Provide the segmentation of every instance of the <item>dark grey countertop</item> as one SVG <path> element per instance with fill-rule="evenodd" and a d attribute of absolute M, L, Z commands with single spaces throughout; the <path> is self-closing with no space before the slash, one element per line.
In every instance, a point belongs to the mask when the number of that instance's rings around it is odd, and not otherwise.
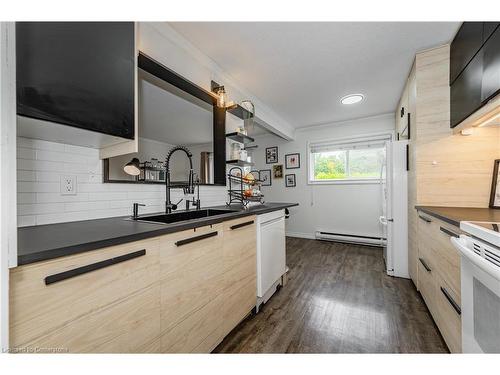
<path fill-rule="evenodd" d="M 251 215 L 270 212 L 299 205 L 295 203 L 267 203 L 259 206 L 253 206 L 246 210 L 238 206 L 228 206 L 206 207 L 207 208 L 230 209 L 238 211 L 221 215 L 184 221 L 171 224 L 163 224 L 147 223 L 130 220 L 126 220 L 127 217 L 119 217 L 71 222 L 53 224 L 18 228 L 18 265 L 22 265 L 69 255 L 162 235 Z"/>
<path fill-rule="evenodd" d="M 482 208 L 452 207 L 424 206 L 415 206 L 416 209 L 453 225 L 459 227 L 461 221 L 477 221 L 496 222 L 500 222 L 500 209 Z"/>

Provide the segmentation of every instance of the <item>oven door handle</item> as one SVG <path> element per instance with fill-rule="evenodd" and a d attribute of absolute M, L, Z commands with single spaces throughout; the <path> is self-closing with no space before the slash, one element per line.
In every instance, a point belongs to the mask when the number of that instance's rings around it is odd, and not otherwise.
<path fill-rule="evenodd" d="M 463 257 L 484 271 L 497 280 L 500 281 L 500 267 L 494 265 L 485 259 L 481 256 L 475 253 L 467 247 L 466 242 L 465 244 L 466 239 L 464 235 L 462 235 L 458 238 L 450 237 L 450 239 L 454 247 L 458 249 Z"/>

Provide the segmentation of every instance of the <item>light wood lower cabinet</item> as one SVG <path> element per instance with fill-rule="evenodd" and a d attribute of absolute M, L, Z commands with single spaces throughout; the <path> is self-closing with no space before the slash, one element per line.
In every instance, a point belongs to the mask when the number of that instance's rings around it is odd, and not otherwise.
<path fill-rule="evenodd" d="M 224 296 L 223 313 L 224 325 L 223 329 L 224 335 L 228 334 L 240 321 L 244 319 L 256 304 L 256 230 L 255 217 L 245 218 L 229 221 L 224 223 L 224 244 L 223 248 L 224 278 Z"/>
<path fill-rule="evenodd" d="M 161 289 L 161 329 L 162 333 L 161 348 L 162 352 L 177 352 L 186 353 L 192 351 L 206 339 L 211 333 L 219 328 L 222 322 L 222 303 L 221 299 L 224 281 L 223 274 L 223 229 L 222 224 L 218 224 L 185 231 L 166 236 L 160 239 Z M 220 311 L 212 317 L 213 309 L 217 307 Z M 213 305 L 218 301 L 218 306 Z"/>
<path fill-rule="evenodd" d="M 111 353 L 138 353 L 143 352 L 186 353 L 193 352 L 206 353 L 212 351 L 222 340 L 256 305 L 256 229 L 253 216 L 145 240 L 17 267 L 10 272 L 10 342 L 12 350 Z M 82 268 L 87 271 L 90 264 L 91 272 L 80 272 Z"/>
<path fill-rule="evenodd" d="M 14 268 L 10 274 L 10 345 L 13 350 L 26 348 L 45 351 L 57 350 L 72 352 L 140 352 L 159 336 L 160 322 L 159 316 L 160 306 L 159 269 L 159 240 L 140 241 Z M 144 249 L 144 255 L 45 285 L 45 279 L 50 276 L 59 275 L 70 275 L 80 268 L 129 254 L 133 254 Z"/>
<path fill-rule="evenodd" d="M 461 301 L 460 294 L 460 256 L 455 248 L 451 245 L 450 236 L 459 236 L 460 229 L 423 213 L 419 213 L 418 232 L 418 288 L 450 351 L 457 354 L 461 352 L 461 315 L 460 305 Z"/>

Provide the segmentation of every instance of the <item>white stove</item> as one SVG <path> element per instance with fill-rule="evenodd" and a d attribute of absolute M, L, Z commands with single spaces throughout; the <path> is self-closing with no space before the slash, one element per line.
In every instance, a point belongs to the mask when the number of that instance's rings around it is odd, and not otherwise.
<path fill-rule="evenodd" d="M 452 244 L 459 250 L 461 256 L 461 273 L 462 349 L 463 353 L 500 353 L 500 227 L 500 223 L 488 222 L 461 222 L 460 227 L 468 235 L 462 235 L 458 238 L 451 237 Z"/>

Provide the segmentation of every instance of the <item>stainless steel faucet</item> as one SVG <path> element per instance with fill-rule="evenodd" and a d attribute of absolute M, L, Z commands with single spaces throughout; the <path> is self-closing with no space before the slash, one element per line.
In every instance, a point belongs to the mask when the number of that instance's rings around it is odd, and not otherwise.
<path fill-rule="evenodd" d="M 165 167 L 166 176 L 165 181 L 166 196 L 165 207 L 165 212 L 168 214 L 177 209 L 178 204 L 182 201 L 182 199 L 178 202 L 176 204 L 172 204 L 170 196 L 170 169 L 169 165 L 172 154 L 177 151 L 181 151 L 185 152 L 189 159 L 190 167 L 188 182 L 187 186 L 183 187 L 184 194 L 190 194 L 194 193 L 194 178 L 192 158 L 192 154 L 187 147 L 183 146 L 174 146 L 168 153 L 166 158 Z"/>

